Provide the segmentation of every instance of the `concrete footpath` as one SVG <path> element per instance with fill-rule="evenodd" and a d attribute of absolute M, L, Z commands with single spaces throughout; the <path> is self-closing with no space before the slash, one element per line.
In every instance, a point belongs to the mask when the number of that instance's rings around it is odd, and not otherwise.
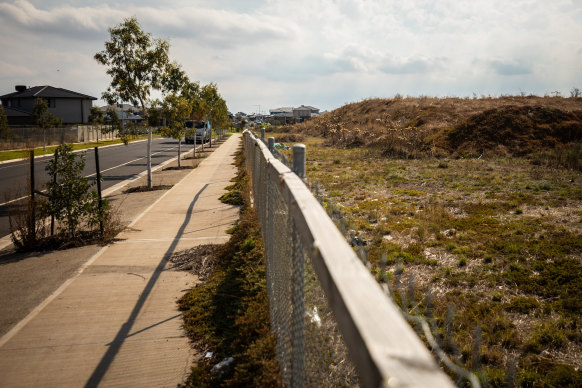
<path fill-rule="evenodd" d="M 192 359 L 192 351 L 181 327 L 181 316 L 175 303 L 185 291 L 194 285 L 196 278 L 188 273 L 170 270 L 168 260 L 172 253 L 200 244 L 225 242 L 228 238 L 226 231 L 238 218 L 238 208 L 223 204 L 218 199 L 237 171 L 232 164 L 234 154 L 239 145 L 240 135 L 233 135 L 179 183 L 161 197 L 131 224 L 129 228 L 118 236 L 122 241 L 103 248 L 83 266 L 82 272 L 65 283 L 21 322 L 0 339 L 0 387 L 138 387 L 173 387 L 182 382 L 189 372 Z"/>

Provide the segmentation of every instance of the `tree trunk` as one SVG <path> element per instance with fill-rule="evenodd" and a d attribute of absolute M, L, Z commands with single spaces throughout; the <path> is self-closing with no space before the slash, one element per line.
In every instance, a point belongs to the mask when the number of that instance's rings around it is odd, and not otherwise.
<path fill-rule="evenodd" d="M 148 129 L 147 153 L 147 186 L 149 189 L 153 189 L 152 180 L 151 157 L 151 152 L 152 134 L 152 130 L 151 125 Z"/>
<path fill-rule="evenodd" d="M 181 139 L 182 138 L 178 139 L 178 169 L 182 168 L 181 167 Z"/>

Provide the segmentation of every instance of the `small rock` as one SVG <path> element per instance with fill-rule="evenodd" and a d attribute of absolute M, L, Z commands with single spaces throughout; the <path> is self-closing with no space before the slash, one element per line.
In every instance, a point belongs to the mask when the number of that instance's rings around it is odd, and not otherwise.
<path fill-rule="evenodd" d="M 383 238 L 383 240 L 390 241 L 394 240 L 392 239 L 394 238 L 390 235 L 384 235 Z"/>
<path fill-rule="evenodd" d="M 445 235 L 447 237 L 452 237 L 456 235 L 456 229 L 448 229 L 443 231 L 443 235 Z"/>
<path fill-rule="evenodd" d="M 357 236 L 353 236 L 350 242 L 350 244 L 352 247 L 359 246 L 363 246 L 367 245 L 366 241 Z"/>

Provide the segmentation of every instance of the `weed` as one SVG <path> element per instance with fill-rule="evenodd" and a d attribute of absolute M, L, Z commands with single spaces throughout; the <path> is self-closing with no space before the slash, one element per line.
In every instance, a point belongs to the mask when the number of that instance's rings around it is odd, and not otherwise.
<path fill-rule="evenodd" d="M 238 223 L 231 229 L 232 235 L 230 239 L 218 252 L 215 257 L 216 267 L 207 282 L 203 283 L 186 293 L 179 301 L 180 308 L 183 312 L 184 326 L 190 338 L 197 343 L 213 351 L 213 357 L 200 360 L 193 368 L 186 384 L 191 387 L 236 386 L 262 386 L 277 387 L 281 385 L 281 373 L 275 351 L 276 343 L 274 334 L 270 331 L 268 298 L 266 288 L 263 244 L 259 226 L 254 209 L 248 206 L 249 189 L 246 175 L 240 172 L 237 179 L 244 203 Z M 226 357 L 234 357 L 235 365 L 226 375 L 220 377 L 212 373 L 212 367 Z M 243 153 L 239 150 L 236 161 L 240 171 L 244 162 Z"/>
<path fill-rule="evenodd" d="M 534 298 L 528 297 L 516 297 L 507 305 L 506 310 L 514 312 L 518 312 L 524 314 L 526 314 L 535 309 L 540 307 L 540 303 Z"/>
<path fill-rule="evenodd" d="M 580 227 L 582 192 L 580 171 L 566 165 L 566 153 L 577 155 L 576 141 L 566 143 L 581 133 L 567 130 L 582 123 L 581 102 L 527 97 L 470 100 L 401 98 L 387 101 L 375 99 L 347 106 L 290 129 L 322 138 L 305 137 L 309 157 L 317 161 L 318 170 L 307 166 L 310 180 L 320 184 L 323 191 L 334 195 L 334 206 L 342 206 L 369 243 L 369 260 L 373 273 L 377 274 L 383 254 L 394 286 L 402 276 L 417 276 L 420 287 L 414 294 L 422 293 L 429 284 L 441 292 L 434 300 L 434 319 L 440 330 L 446 326 L 448 308 L 454 306 L 456 312 L 448 334 L 457 345 L 446 346 L 455 358 L 463 351 L 467 367 L 473 357 L 472 333 L 477 322 L 483 329 L 481 353 L 483 366 L 482 374 L 501 386 L 507 380 L 523 386 L 552 386 L 553 374 L 580 382 L 579 373 L 567 368 L 554 368 L 560 363 L 552 353 L 537 357 L 535 342 L 542 343 L 541 350 L 554 351 L 556 344 L 580 341 L 579 326 L 572 326 L 582 312 L 582 239 Z M 554 333 L 537 328 L 534 335 L 523 328 L 523 313 L 541 325 L 552 325 L 554 319 L 563 320 Z M 510 353 L 519 359 L 514 372 L 510 372 L 505 364 Z M 356 121 L 360 132 L 352 134 L 350 123 Z M 398 263 L 406 264 L 406 275 L 398 267 Z M 544 152 L 548 155 L 545 159 L 536 155 Z M 559 150 L 560 156 L 552 155 L 553 150 Z"/>

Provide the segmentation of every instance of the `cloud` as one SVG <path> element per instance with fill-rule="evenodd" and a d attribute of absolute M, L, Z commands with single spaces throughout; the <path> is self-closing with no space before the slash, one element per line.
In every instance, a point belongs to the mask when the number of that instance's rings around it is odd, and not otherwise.
<path fill-rule="evenodd" d="M 12 26 L 13 33 L 26 34 L 34 33 L 53 34 L 72 39 L 85 39 L 96 35 L 96 33 L 106 31 L 107 26 L 111 25 L 114 20 L 119 20 L 128 13 L 113 9 L 106 5 L 91 7 L 74 8 L 69 6 L 58 7 L 48 11 L 37 8 L 27 0 L 17 0 L 13 3 L 0 3 L 0 19 L 4 24 Z"/>
<path fill-rule="evenodd" d="M 580 0 L 527 0 L 512 2 L 501 0 L 476 0 L 469 2 L 446 0 L 431 2 L 424 0 L 328 0 L 324 1 L 300 0 L 171 0 L 0 0 L 0 86 L 4 92 L 12 91 L 14 83 L 35 84 L 51 84 L 76 90 L 84 87 L 87 94 L 98 96 L 110 81 L 103 66 L 99 66 L 92 58 L 108 38 L 107 29 L 118 24 L 126 17 L 136 16 L 145 32 L 170 41 L 170 55 L 180 63 L 191 78 L 202 83 L 216 81 L 230 108 L 236 111 L 249 109 L 249 89 L 255 100 L 251 103 L 270 107 L 304 103 L 328 109 L 335 105 L 372 96 L 390 96 L 396 93 L 411 94 L 469 95 L 473 92 L 499 94 L 521 89 L 541 94 L 562 87 L 564 95 L 582 77 L 580 37 L 582 33 Z"/>
<path fill-rule="evenodd" d="M 522 63 L 511 61 L 494 60 L 489 62 L 489 66 L 498 74 L 503 76 L 524 75 L 532 73 L 532 68 Z"/>
<path fill-rule="evenodd" d="M 108 28 L 118 24 L 125 18 L 135 15 L 145 31 L 162 38 L 189 38 L 197 45 L 205 45 L 225 49 L 243 45 L 253 45 L 256 41 L 274 40 L 288 38 L 293 32 L 287 23 L 274 16 L 261 14 L 246 14 L 223 10 L 189 6 L 181 8 L 128 7 L 104 4 L 88 7 L 74 8 L 70 6 L 63 6 L 45 10 L 38 8 L 27 0 L 17 0 L 13 3 L 0 3 L 0 20 L 25 34 L 36 33 L 49 33 L 68 39 L 82 39 L 92 38 L 101 40 L 106 34 Z"/>
<path fill-rule="evenodd" d="M 441 69 L 444 62 L 447 60 L 443 58 L 432 59 L 418 58 L 387 58 L 380 64 L 379 69 L 382 72 L 388 74 L 400 75 L 409 74 L 418 74 L 434 72 Z"/>

